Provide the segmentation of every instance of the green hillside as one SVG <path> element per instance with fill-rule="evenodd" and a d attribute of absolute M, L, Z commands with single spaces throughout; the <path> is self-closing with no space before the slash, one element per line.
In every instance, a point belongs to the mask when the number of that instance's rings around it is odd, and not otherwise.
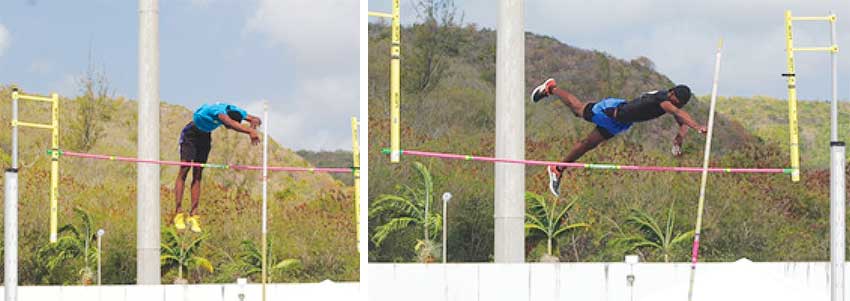
<path fill-rule="evenodd" d="M 350 187 L 326 174 L 298 173 L 272 173 L 269 183 L 269 238 L 273 242 L 271 252 L 278 259 L 294 258 L 301 261 L 301 269 L 274 274 L 275 282 L 297 282 L 357 280 L 359 267 Z M 135 283 L 136 242 L 136 164 L 88 160 L 67 157 L 60 160 L 59 224 L 78 223 L 73 208 L 80 208 L 90 213 L 95 228 L 104 228 L 104 283 Z M 261 185 L 259 172 L 208 169 L 204 171 L 203 192 L 199 211 L 207 237 L 198 254 L 210 260 L 214 268 L 212 273 L 193 268 L 187 271 L 190 283 L 212 282 L 231 283 L 238 277 L 248 276 L 247 270 L 239 266 L 242 240 L 253 241 L 259 247 L 261 224 Z M 82 256 L 76 256 L 57 268 L 49 269 L 38 251 L 48 241 L 49 157 L 44 153 L 50 144 L 48 131 L 22 127 L 20 131 L 20 278 L 23 285 L 74 283 L 79 279 L 77 272 L 82 266 Z M 87 150 L 76 149 L 81 133 L 76 127 L 83 98 L 61 99 L 61 147 L 74 151 L 135 157 L 137 136 L 137 102 L 120 97 L 106 100 L 103 111 L 95 117 L 103 135 Z M 214 131 L 210 163 L 261 165 L 262 147 L 250 145 L 248 137 L 232 131 Z M 177 140 L 181 129 L 191 118 L 191 111 L 185 107 L 163 103 L 161 109 L 160 151 L 162 160 L 179 160 Z M 0 121 L 0 158 L 5 166 L 9 166 L 10 139 L 11 87 L 0 85 Z M 169 226 L 174 209 L 174 184 L 177 168 L 164 165 L 161 170 L 161 206 L 163 227 Z M 311 166 L 307 161 L 285 147 L 270 140 L 269 161 L 270 166 Z M 49 122 L 49 105 L 21 101 L 20 120 Z M 163 283 L 170 283 L 176 275 L 176 270 L 163 270 Z M 182 206 L 190 208 L 188 186 Z M 260 281 L 258 273 L 251 275 L 252 281 Z M 199 237 L 187 232 L 186 240 Z"/>
<path fill-rule="evenodd" d="M 783 153 L 788 153 L 789 138 L 788 115 L 787 101 L 763 96 L 750 97 L 752 98 L 734 97 L 718 97 L 717 111 L 737 121 L 754 135 L 771 143 L 779 145 Z M 802 168 L 817 169 L 828 169 L 829 165 L 830 119 L 830 103 L 825 101 L 798 101 L 798 117 L 800 141 L 801 163 Z M 850 125 L 850 103 L 839 102 L 839 129 L 847 129 Z M 846 142 L 850 136 L 846 130 L 839 130 L 839 139 Z"/>
<path fill-rule="evenodd" d="M 312 165 L 318 167 L 344 167 L 352 165 L 352 152 L 344 150 L 328 151 L 297 150 L 297 155 L 305 159 Z M 346 174 L 336 173 L 330 175 L 348 185 L 353 185 L 353 174 L 345 173 Z"/>
<path fill-rule="evenodd" d="M 487 156 L 494 156 L 495 108 L 495 31 L 470 25 L 463 26 L 428 23 L 405 26 L 402 33 L 402 148 Z M 823 159 L 826 149 L 816 156 L 811 149 L 827 142 L 805 138 L 803 182 L 793 184 L 786 175 L 711 175 L 709 182 L 701 245 L 701 261 L 731 261 L 743 257 L 758 261 L 795 261 L 826 260 L 828 253 L 828 173 L 813 163 Z M 448 207 L 448 260 L 453 261 L 491 261 L 493 249 L 493 165 L 487 163 L 404 157 L 401 164 L 392 164 L 379 150 L 389 145 L 389 26 L 375 22 L 369 25 L 369 203 L 384 194 L 398 194 L 401 184 L 414 185 L 418 181 L 411 163 L 418 160 L 431 170 L 434 180 L 434 212 L 442 211 L 438 196 L 445 190 L 455 195 Z M 616 242 L 627 236 L 644 234 L 627 220 L 633 209 L 643 210 L 663 225 L 671 205 L 675 214 L 674 233 L 681 233 L 693 229 L 697 205 L 699 174 L 573 170 L 565 175 L 560 202 L 577 201 L 566 221 L 590 223 L 590 228 L 570 232 L 556 241 L 556 253 L 562 261 L 621 261 L 625 254 L 640 253 L 645 261 L 663 261 L 661 251 L 645 248 L 631 250 Z M 526 33 L 526 87 L 528 91 L 548 77 L 557 78 L 560 85 L 586 101 L 609 97 L 632 98 L 645 91 L 671 87 L 675 81 L 653 70 L 653 63 L 647 58 L 623 60 L 602 52 L 575 48 L 549 37 Z M 741 111 L 758 113 L 756 102 L 741 101 L 741 105 L 729 105 L 725 99 L 716 118 L 712 158 L 713 166 L 766 168 L 788 166 L 787 138 L 782 139 L 781 126 L 786 120 L 780 103 L 758 102 L 775 108 L 775 114 L 758 118 L 778 118 L 762 133 Z M 655 121 L 641 124 L 583 157 L 582 162 L 672 166 L 701 166 L 704 138 L 691 130 L 684 144 L 685 155 L 677 159 L 668 153 L 676 130 L 674 118 L 666 116 Z M 591 130 L 594 126 L 572 115 L 565 106 L 552 100 L 536 104 L 526 102 L 526 158 L 559 161 L 573 144 Z M 422 227 L 408 227 L 379 245 L 370 244 L 370 261 L 416 261 L 415 243 L 421 236 Z M 526 167 L 526 190 L 552 198 L 546 187 L 546 174 L 542 167 Z M 700 123 L 707 121 L 708 99 L 700 99 L 685 107 Z M 528 261 L 538 261 L 546 242 L 530 236 L 526 242 Z M 671 260 L 682 261 L 689 259 L 690 241 L 673 246 Z M 808 119 L 808 109 L 801 110 L 801 126 L 820 134 L 823 125 Z M 370 235 L 393 215 L 370 215 Z"/>

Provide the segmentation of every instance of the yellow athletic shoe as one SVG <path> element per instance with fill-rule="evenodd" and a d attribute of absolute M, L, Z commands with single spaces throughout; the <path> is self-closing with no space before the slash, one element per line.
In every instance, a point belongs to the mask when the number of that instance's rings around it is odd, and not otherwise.
<path fill-rule="evenodd" d="M 191 216 L 186 220 L 189 222 L 190 226 L 190 230 L 196 233 L 200 233 L 202 231 L 200 227 L 200 216 L 198 215 L 193 215 L 195 216 Z"/>
<path fill-rule="evenodd" d="M 177 213 L 174 217 L 173 221 L 174 225 L 177 230 L 183 230 L 187 227 L 186 226 L 185 222 L 186 214 L 182 213 Z"/>

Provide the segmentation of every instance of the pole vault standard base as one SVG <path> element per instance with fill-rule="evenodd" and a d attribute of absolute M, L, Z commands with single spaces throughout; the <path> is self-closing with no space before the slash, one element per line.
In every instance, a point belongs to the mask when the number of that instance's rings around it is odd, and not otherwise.
<path fill-rule="evenodd" d="M 845 231 L 846 227 L 845 214 L 846 189 L 845 176 L 845 146 L 844 142 L 832 141 L 830 148 L 831 149 L 830 190 L 830 293 L 832 301 L 845 301 L 844 294 L 845 242 Z"/>
<path fill-rule="evenodd" d="M 18 199 L 18 170 L 12 168 L 6 170 L 4 177 L 4 277 L 4 301 L 17 301 L 18 269 L 17 243 L 18 239 L 18 213 L 17 209 Z"/>

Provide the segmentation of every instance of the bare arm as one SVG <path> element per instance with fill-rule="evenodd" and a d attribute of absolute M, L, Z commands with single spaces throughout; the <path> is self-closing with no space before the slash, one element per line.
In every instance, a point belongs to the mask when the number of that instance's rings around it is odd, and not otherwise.
<path fill-rule="evenodd" d="M 245 119 L 251 124 L 251 128 L 255 129 L 260 125 L 262 124 L 262 120 L 258 117 L 253 115 L 247 115 L 249 116 Z"/>
<path fill-rule="evenodd" d="M 662 110 L 663 109 L 668 113 L 669 113 L 677 118 L 677 121 L 679 121 L 685 125 L 703 134 L 707 132 L 706 128 L 695 121 L 693 119 L 687 112 L 678 108 L 669 101 L 665 101 L 661 103 Z M 680 131 L 681 133 L 681 126 Z"/>
<path fill-rule="evenodd" d="M 679 127 L 678 130 L 677 134 L 674 140 L 674 144 L 678 145 L 682 144 L 687 133 L 689 128 L 685 123 L 685 122 L 682 118 L 675 116 L 674 117 L 677 122 Z"/>
<path fill-rule="evenodd" d="M 219 120 L 230 128 L 239 132 L 249 134 L 254 131 L 252 128 L 246 127 L 241 124 L 241 123 L 236 121 L 232 119 L 226 114 L 219 114 L 218 116 Z"/>
<path fill-rule="evenodd" d="M 240 122 L 235 121 L 225 114 L 219 114 L 218 117 L 227 127 L 236 131 L 247 134 L 250 136 L 252 144 L 256 145 L 260 142 L 259 137 L 256 130 L 252 127 L 247 127 L 243 126 Z"/>

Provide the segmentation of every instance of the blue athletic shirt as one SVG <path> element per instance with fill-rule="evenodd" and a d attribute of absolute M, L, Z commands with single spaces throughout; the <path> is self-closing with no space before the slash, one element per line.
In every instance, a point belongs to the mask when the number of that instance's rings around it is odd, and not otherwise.
<path fill-rule="evenodd" d="M 244 110 L 234 105 L 223 103 L 217 103 L 213 104 L 206 104 L 201 106 L 194 112 L 193 119 L 194 124 L 202 131 L 207 132 L 211 132 L 223 124 L 218 117 L 219 114 L 227 114 L 228 111 L 238 111 L 242 116 L 244 121 L 247 117 L 248 113 Z"/>

